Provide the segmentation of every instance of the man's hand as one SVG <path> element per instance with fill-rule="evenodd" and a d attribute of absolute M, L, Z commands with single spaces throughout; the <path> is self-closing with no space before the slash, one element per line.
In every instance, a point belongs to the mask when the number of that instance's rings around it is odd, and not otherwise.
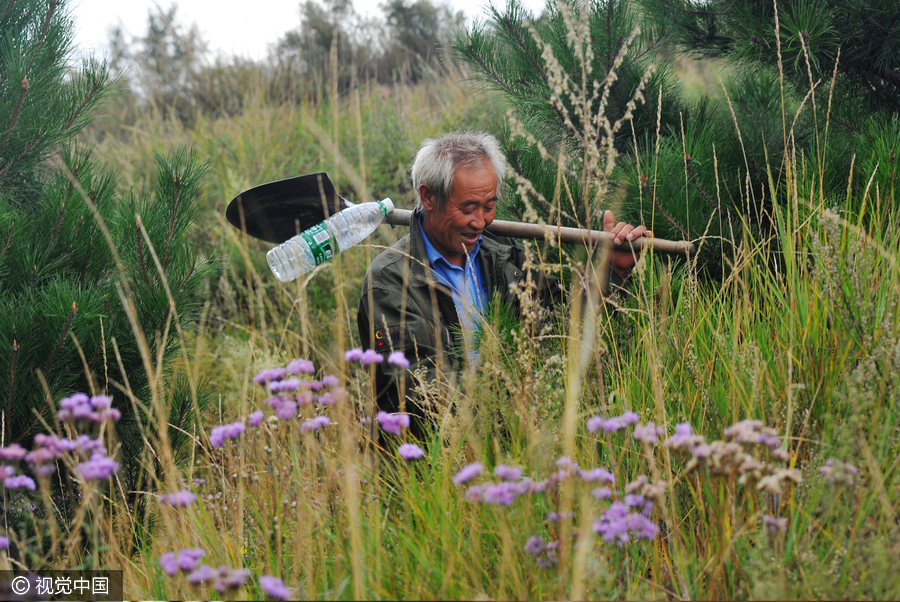
<path fill-rule="evenodd" d="M 604 214 L 604 231 L 612 235 L 616 245 L 642 237 L 652 237 L 653 233 L 641 225 L 636 227 L 624 222 L 616 223 L 612 210 L 606 210 Z M 625 277 L 635 265 L 640 255 L 629 250 L 623 251 L 612 251 L 610 258 L 610 265 L 620 276 Z"/>

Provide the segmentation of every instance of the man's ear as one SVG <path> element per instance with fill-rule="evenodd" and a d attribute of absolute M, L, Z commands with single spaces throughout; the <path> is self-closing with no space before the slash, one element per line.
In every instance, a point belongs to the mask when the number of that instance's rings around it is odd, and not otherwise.
<path fill-rule="evenodd" d="M 428 213 L 436 210 L 437 200 L 435 194 L 427 184 L 421 184 L 419 188 L 419 198 L 421 203 Z"/>

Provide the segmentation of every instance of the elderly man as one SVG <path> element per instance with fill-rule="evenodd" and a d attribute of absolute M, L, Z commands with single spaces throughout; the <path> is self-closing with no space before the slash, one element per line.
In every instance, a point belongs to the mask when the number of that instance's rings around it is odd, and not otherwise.
<path fill-rule="evenodd" d="M 526 280 L 524 248 L 510 239 L 493 235 L 485 229 L 494 219 L 500 183 L 506 165 L 496 138 L 486 133 L 448 134 L 422 143 L 411 170 L 411 180 L 420 200 L 411 220 L 410 233 L 374 260 L 365 277 L 358 312 L 358 326 L 362 344 L 381 352 L 402 350 L 411 363 L 410 370 L 425 366 L 428 379 L 434 379 L 436 366 L 441 366 L 444 374 L 458 374 L 462 362 L 474 355 L 467 347 L 466 333 L 475 332 L 494 294 L 506 304 L 518 308 L 518 299 L 509 286 Z M 407 372 L 382 363 L 377 367 L 376 382 L 379 409 L 389 412 L 406 411 L 417 415 L 418 409 L 409 394 L 413 386 Z M 614 225 L 613 213 L 607 210 L 604 217 L 605 230 L 613 234 L 616 244 L 650 234 L 643 228 L 621 223 Z M 539 273 L 532 273 L 540 297 L 546 300 L 559 296 L 558 282 Z M 614 253 L 609 264 L 622 276 L 636 263 L 633 253 Z M 405 389 L 408 402 L 402 404 L 401 393 Z"/>

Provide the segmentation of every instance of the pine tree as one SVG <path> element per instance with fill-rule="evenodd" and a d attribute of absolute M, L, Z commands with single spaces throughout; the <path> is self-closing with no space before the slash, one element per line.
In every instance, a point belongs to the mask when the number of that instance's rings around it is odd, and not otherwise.
<path fill-rule="evenodd" d="M 897 5 L 886 2 L 841 4 L 827 0 L 786 0 L 779 3 L 783 79 L 778 71 L 773 2 L 662 0 L 549 1 L 539 19 L 529 15 L 513 0 L 504 9 L 490 8 L 488 21 L 476 24 L 454 40 L 453 48 L 483 85 L 503 93 L 492 106 L 497 115 L 510 109 L 515 118 L 504 134 L 507 155 L 516 172 L 535 184 L 531 192 L 514 181 L 508 191 L 525 192 L 526 204 L 515 200 L 523 196 L 508 194 L 507 211 L 517 218 L 530 217 L 571 225 L 587 225 L 586 215 L 596 216 L 615 199 L 624 205 L 626 218 L 644 221 L 660 237 L 696 239 L 705 233 L 720 237 L 706 243 L 707 260 L 716 263 L 722 256 L 717 240 L 740 240 L 743 227 L 763 236 L 772 220 L 773 205 L 785 196 L 787 160 L 797 161 L 801 195 L 832 205 L 844 205 L 852 165 L 864 175 L 852 180 L 851 199 L 860 197 L 874 171 L 873 190 L 892 202 L 896 182 L 895 149 L 900 137 L 900 121 L 894 108 L 899 47 Z M 680 94 L 665 53 L 658 52 L 673 45 L 679 51 L 730 58 L 731 74 L 724 79 L 724 98 L 707 97 L 688 103 Z M 614 148 L 619 155 L 614 169 L 601 177 L 581 147 L 591 136 L 599 149 Z M 641 29 L 611 81 L 603 119 L 597 115 L 615 55 L 638 25 Z M 609 144 L 597 133 L 603 124 L 619 121 L 636 92 L 640 98 L 629 122 Z M 874 17 L 882 21 L 878 34 L 867 40 L 863 33 Z M 601 180 L 602 195 L 580 189 Z M 655 62 L 656 72 L 641 85 L 641 75 Z M 840 61 L 837 79 L 833 78 L 838 47 L 843 48 Z M 579 113 L 589 114 L 593 120 L 586 128 Z M 578 107 L 585 90 L 592 101 Z M 565 176 L 561 192 L 558 186 L 558 174 Z M 824 128 L 831 121 L 826 145 Z M 561 169 L 557 162 L 562 154 L 566 157 Z"/>
<path fill-rule="evenodd" d="M 40 0 L 12 0 L 0 12 L 0 347 L 0 412 L 3 416 L 3 442 L 26 444 L 48 424 L 54 424 L 57 400 L 78 391 L 108 392 L 123 416 L 117 427 L 127 485 L 134 485 L 142 468 L 137 460 L 144 448 L 137 426 L 144 417 L 120 387 L 129 388 L 138 399 L 146 400 L 148 383 L 141 354 L 143 344 L 154 360 L 159 352 L 168 360 L 176 351 L 176 326 L 185 327 L 198 316 L 200 295 L 212 265 L 190 247 L 186 232 L 200 209 L 197 200 L 206 166 L 185 149 L 157 157 L 157 176 L 154 190 L 118 197 L 116 173 L 91 158 L 90 152 L 70 140 L 93 116 L 110 83 L 104 63 L 89 59 L 73 72 L 66 67 L 72 47 L 72 21 L 63 2 Z M 189 426 L 195 404 L 181 393 L 171 400 L 175 428 Z M 137 338 L 128 313 L 146 336 L 145 344 Z M 161 271 L 150 253 L 151 245 L 157 254 Z M 47 159 L 59 150 L 54 162 Z"/>

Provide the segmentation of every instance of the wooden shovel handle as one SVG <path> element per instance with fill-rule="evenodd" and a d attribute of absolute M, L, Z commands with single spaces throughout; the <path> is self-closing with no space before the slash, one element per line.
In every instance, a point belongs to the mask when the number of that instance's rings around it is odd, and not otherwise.
<path fill-rule="evenodd" d="M 696 245 L 687 241 L 674 241 L 655 238 L 643 237 L 617 245 L 612 244 L 611 235 L 605 232 L 567 227 L 543 226 L 536 224 L 499 220 L 495 220 L 486 229 L 495 234 L 515 238 L 538 240 L 546 240 L 548 232 L 551 236 L 556 236 L 561 243 L 588 245 L 607 245 L 616 250 L 633 250 L 638 253 L 643 249 L 651 247 L 657 252 L 690 257 L 696 252 Z M 388 222 L 395 225 L 409 226 L 412 214 L 412 210 L 394 209 L 388 216 Z"/>

